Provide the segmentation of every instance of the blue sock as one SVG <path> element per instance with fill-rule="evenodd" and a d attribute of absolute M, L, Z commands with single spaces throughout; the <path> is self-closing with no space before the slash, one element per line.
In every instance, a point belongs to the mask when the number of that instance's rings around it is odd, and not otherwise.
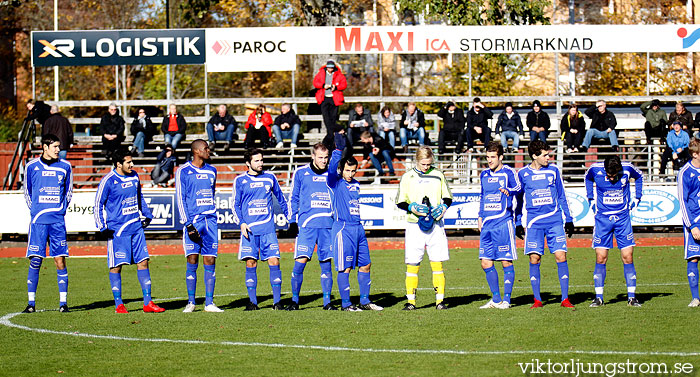
<path fill-rule="evenodd" d="M 342 303 L 342 307 L 346 307 L 351 305 L 350 294 L 349 273 L 342 272 L 338 272 L 337 278 L 337 282 L 339 291 L 341 298 Z"/>
<path fill-rule="evenodd" d="M 513 265 L 507 267 L 503 267 L 504 277 L 504 291 L 503 300 L 510 304 L 512 289 L 513 291 L 515 273 Z"/>
<path fill-rule="evenodd" d="M 497 271 L 494 265 L 490 267 L 483 270 L 485 273 L 487 282 L 492 293 L 492 298 L 493 302 L 497 303 L 501 302 L 501 299 L 499 287 L 499 280 Z"/>
<path fill-rule="evenodd" d="M 194 264 L 186 263 L 186 284 L 188 295 L 188 303 L 195 305 L 196 290 L 197 280 L 197 274 L 198 264 Z"/>
<path fill-rule="evenodd" d="M 330 304 L 331 300 L 332 287 L 333 283 L 332 266 L 331 261 L 324 261 L 320 262 L 321 272 L 321 284 L 323 295 L 323 306 Z"/>
<path fill-rule="evenodd" d="M 39 257 L 34 257 L 30 259 L 28 271 L 27 283 L 28 299 L 28 305 L 35 306 L 35 297 L 37 289 L 39 277 L 39 273 L 40 269 L 43 259 Z"/>
<path fill-rule="evenodd" d="M 530 279 L 531 285 L 535 300 L 541 301 L 540 288 L 540 263 L 534 264 L 530 263 L 529 271 L 530 275 Z"/>
<path fill-rule="evenodd" d="M 623 264 L 623 266 L 627 287 L 628 294 L 628 298 L 634 298 L 636 289 L 636 271 L 633 263 L 628 264 Z"/>
<path fill-rule="evenodd" d="M 59 294 L 59 305 L 67 305 L 68 279 L 68 275 L 67 268 L 62 269 L 57 269 L 57 279 Z"/>
<path fill-rule="evenodd" d="M 216 280 L 215 269 L 215 265 L 204 265 L 205 294 L 205 306 L 213 304 L 213 299 L 215 287 Z"/>
<path fill-rule="evenodd" d="M 246 267 L 245 278 L 245 283 L 247 290 L 250 302 L 257 305 L 257 295 L 256 291 L 257 287 L 257 278 L 256 267 Z"/>
<path fill-rule="evenodd" d="M 123 304 L 122 298 L 121 285 L 121 273 L 116 273 L 110 272 L 109 277 L 111 288 L 116 306 Z"/>
<path fill-rule="evenodd" d="M 604 290 L 604 286 L 606 275 L 606 264 L 600 264 L 596 263 L 594 270 L 594 286 L 596 298 L 603 300 Z"/>
<path fill-rule="evenodd" d="M 688 261 L 687 266 L 687 271 L 689 284 L 692 296 L 695 299 L 700 299 L 700 296 L 698 288 L 698 262 Z"/>
<path fill-rule="evenodd" d="M 363 305 L 369 304 L 371 302 L 369 298 L 370 291 L 371 285 L 371 281 L 370 272 L 364 272 L 358 271 L 358 282 L 360 294 L 360 304 Z"/>
<path fill-rule="evenodd" d="M 300 261 L 295 261 L 290 281 L 291 285 L 292 293 L 292 301 L 297 304 L 299 303 L 299 295 L 303 281 L 303 273 L 307 263 L 298 262 Z"/>
<path fill-rule="evenodd" d="M 568 298 L 569 284 L 569 272 L 567 260 L 562 262 L 557 262 L 558 275 L 559 277 L 561 292 L 561 299 L 562 301 Z"/>
<path fill-rule="evenodd" d="M 270 275 L 270 282 L 273 294 L 273 304 L 279 303 L 281 296 L 281 292 L 282 276 L 279 264 L 276 266 L 269 265 Z"/>
<path fill-rule="evenodd" d="M 137 276 L 142 289 L 144 305 L 147 305 L 151 300 L 151 285 L 150 272 L 148 268 L 143 270 L 137 270 Z"/>

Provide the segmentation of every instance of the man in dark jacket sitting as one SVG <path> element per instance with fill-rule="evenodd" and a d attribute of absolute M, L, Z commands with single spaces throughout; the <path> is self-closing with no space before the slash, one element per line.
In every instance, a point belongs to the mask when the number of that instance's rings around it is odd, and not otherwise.
<path fill-rule="evenodd" d="M 145 149 L 152 139 L 154 135 L 158 133 L 157 129 L 143 108 L 139 108 L 137 117 L 133 121 L 130 127 L 130 132 L 134 137 L 133 146 L 130 152 L 133 156 L 137 152 L 139 157 L 144 157 L 144 153 Z"/>
<path fill-rule="evenodd" d="M 382 160 L 386 163 L 389 170 L 389 175 L 394 175 L 395 173 L 392 161 L 394 153 L 393 149 L 389 143 L 375 133 L 365 131 L 360 136 L 360 140 L 363 145 L 363 154 L 364 160 L 361 165 L 364 167 L 370 159 L 373 165 L 380 175 L 384 174 L 381 164 Z"/>
<path fill-rule="evenodd" d="M 226 105 L 222 104 L 218 106 L 218 112 L 212 116 L 206 126 L 206 130 L 208 137 L 210 151 L 214 153 L 215 147 L 215 140 L 222 140 L 227 142 L 224 151 L 228 151 L 231 147 L 234 140 L 238 139 L 238 136 L 235 131 L 238 125 L 234 117 L 228 113 Z"/>
<path fill-rule="evenodd" d="M 595 105 L 588 108 L 585 113 L 592 121 L 589 129 L 586 133 L 582 148 L 583 152 L 587 150 L 591 143 L 593 138 L 609 139 L 613 151 L 618 151 L 618 144 L 617 135 L 615 131 L 616 123 L 616 118 L 614 114 L 606 109 L 606 103 L 602 100 L 598 100 Z"/>
<path fill-rule="evenodd" d="M 100 127 L 102 134 L 102 138 L 103 150 L 107 159 L 111 158 L 112 153 L 121 147 L 121 145 L 125 138 L 124 134 L 125 130 L 125 121 L 119 113 L 119 111 L 115 103 L 111 103 L 108 108 L 108 114 L 103 115 L 100 122 Z"/>
<path fill-rule="evenodd" d="M 66 159 L 68 150 L 74 142 L 73 129 L 68 119 L 63 116 L 59 111 L 58 106 L 53 105 L 49 108 L 51 114 L 42 125 L 42 136 L 48 134 L 52 134 L 57 136 L 60 142 L 60 146 L 59 159 Z"/>
<path fill-rule="evenodd" d="M 291 140 L 291 148 L 293 149 L 297 147 L 298 137 L 301 125 L 301 121 L 300 119 L 292 108 L 290 104 L 283 104 L 281 107 L 281 114 L 277 116 L 272 126 L 272 130 L 276 140 L 276 148 L 280 150 L 283 146 L 283 139 L 287 138 Z"/>
<path fill-rule="evenodd" d="M 474 141 L 478 139 L 482 140 L 484 147 L 492 140 L 490 135 L 491 131 L 489 127 L 488 120 L 492 119 L 493 114 L 480 100 L 477 96 L 473 101 L 473 107 L 467 112 L 466 119 L 466 128 L 465 133 L 467 142 L 467 146 L 470 152 L 473 151 Z"/>
<path fill-rule="evenodd" d="M 371 114 L 370 112 L 365 110 L 362 104 L 357 103 L 354 108 L 354 109 L 349 112 L 348 126 L 347 131 L 348 137 L 351 145 L 355 144 L 360 137 L 361 134 L 366 131 L 374 131 L 374 125 Z"/>
<path fill-rule="evenodd" d="M 501 139 L 501 144 L 504 150 L 512 151 L 508 147 L 508 140 L 510 139 L 513 141 L 512 148 L 517 151 L 519 147 L 519 140 L 524 135 L 522 122 L 519 113 L 513 109 L 513 105 L 510 101 L 505 104 L 505 109 L 499 116 L 497 122 L 495 131 L 497 135 L 500 135 Z"/>
<path fill-rule="evenodd" d="M 438 150 L 441 155 L 446 152 L 446 143 L 452 141 L 456 141 L 456 152 L 461 154 L 463 147 L 463 140 L 465 120 L 463 110 L 457 107 L 455 103 L 449 100 L 438 112 L 437 116 L 443 119 L 443 126 L 438 135 Z"/>

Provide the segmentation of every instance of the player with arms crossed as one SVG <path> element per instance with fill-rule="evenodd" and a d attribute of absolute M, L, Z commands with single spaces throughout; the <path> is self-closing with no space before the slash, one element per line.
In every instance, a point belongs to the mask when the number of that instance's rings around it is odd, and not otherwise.
<path fill-rule="evenodd" d="M 436 293 L 436 309 L 440 310 L 448 308 L 443 302 L 445 289 L 445 279 L 442 262 L 449 260 L 449 252 L 447 239 L 444 228 L 443 218 L 447 209 L 452 203 L 452 196 L 443 173 L 432 166 L 434 162 L 434 156 L 430 147 L 420 146 L 415 155 L 416 166 L 404 174 L 401 179 L 396 199 L 397 207 L 408 212 L 405 236 L 405 261 L 407 269 L 405 282 L 408 302 L 404 306 L 403 310 L 415 310 L 419 268 L 425 252 L 427 251 L 433 273 L 433 286 Z"/>
<path fill-rule="evenodd" d="M 199 255 L 202 255 L 204 266 L 205 298 L 204 312 L 224 312 L 214 304 L 213 299 L 216 279 L 215 268 L 218 251 L 218 230 L 215 200 L 215 191 L 217 175 L 216 168 L 206 163 L 210 156 L 210 148 L 205 140 L 199 139 L 191 143 L 192 161 L 185 164 L 178 169 L 176 175 L 176 196 L 180 213 L 180 221 L 184 224 L 183 235 L 183 245 L 187 261 L 186 274 L 186 283 L 188 294 L 188 303 L 183 311 L 187 313 L 195 311 L 195 301 Z"/>
<path fill-rule="evenodd" d="M 684 228 L 684 236 L 685 258 L 687 261 L 687 275 L 692 297 L 689 307 L 700 307 L 700 296 L 698 286 L 698 262 L 700 258 L 700 140 L 696 139 L 692 139 L 689 145 L 689 149 L 692 159 L 684 165 L 678 173 L 677 180 L 678 197 L 679 197 Z"/>
<path fill-rule="evenodd" d="M 233 185 L 233 210 L 234 222 L 240 226 L 241 236 L 238 259 L 246 262 L 245 282 L 250 301 L 245 308 L 246 311 L 258 310 L 257 299 L 257 261 L 260 259 L 268 262 L 270 273 L 270 282 L 273 294 L 273 310 L 280 310 L 285 309 L 280 302 L 282 277 L 279 263 L 280 255 L 278 242 L 275 230 L 272 196 L 274 195 L 283 211 L 285 216 L 289 215 L 286 200 L 274 175 L 263 170 L 263 152 L 259 149 L 246 150 L 244 157 L 249 171 L 235 177 Z"/>
<path fill-rule="evenodd" d="M 569 280 L 569 270 L 566 256 L 567 250 L 566 236 L 572 237 L 574 229 L 573 221 L 566 197 L 562 178 L 558 168 L 549 162 L 550 156 L 549 147 L 543 140 L 533 140 L 528 147 L 528 153 L 532 160 L 531 164 L 518 171 L 518 179 L 521 183 L 521 190 L 518 196 L 518 203 L 516 209 L 516 236 L 522 239 L 525 234 L 525 254 L 529 256 L 530 266 L 530 279 L 534 297 L 534 303 L 530 308 L 538 308 L 543 306 L 540 294 L 540 263 L 544 250 L 545 240 L 550 251 L 555 257 L 561 289 L 561 306 L 570 308 L 574 307 L 568 298 Z M 523 223 L 523 205 L 527 212 L 526 223 Z"/>
<path fill-rule="evenodd" d="M 137 276 L 143 292 L 143 312 L 161 312 L 166 311 L 151 300 L 151 281 L 149 269 L 149 256 L 145 238 L 144 229 L 151 223 L 152 215 L 142 194 L 138 174 L 133 169 L 134 164 L 128 151 L 124 149 L 119 149 L 112 154 L 114 169 L 102 178 L 98 187 L 94 207 L 94 215 L 96 226 L 102 236 L 108 239 L 108 257 L 109 277 L 116 308 L 115 313 L 129 313 L 123 303 L 121 291 L 121 265 L 137 264 Z"/>
<path fill-rule="evenodd" d="M 588 201 L 595 214 L 595 222 L 592 245 L 596 253 L 596 261 L 594 272 L 595 297 L 589 307 L 599 307 L 604 305 L 603 295 L 608 252 L 613 246 L 613 234 L 617 241 L 617 245 L 620 250 L 627 287 L 628 295 L 628 306 L 637 307 L 642 306 L 635 296 L 636 284 L 636 273 L 633 261 L 633 251 L 635 244 L 630 214 L 633 208 L 637 206 L 642 196 L 643 184 L 643 177 L 641 172 L 630 163 L 621 161 L 618 155 L 605 157 L 604 163 L 593 163 L 586 173 L 585 182 Z M 634 179 L 635 185 L 635 199 L 630 201 L 630 179 Z M 595 203 L 594 202 L 594 184 L 596 188 Z"/>
<path fill-rule="evenodd" d="M 486 154 L 488 168 L 482 171 L 480 178 L 481 187 L 478 226 L 480 233 L 480 241 L 479 258 L 492 294 L 492 300 L 479 308 L 484 309 L 494 308 L 503 309 L 509 309 L 514 280 L 514 271 L 513 260 L 517 259 L 517 252 L 515 240 L 513 198 L 520 191 L 521 187 L 517 172 L 512 168 L 502 163 L 504 150 L 500 142 L 492 141 L 487 145 Z M 498 273 L 494 265 L 494 261 L 501 261 L 503 267 L 504 283 L 504 295 L 501 299 Z"/>
<path fill-rule="evenodd" d="M 41 156 L 28 162 L 25 169 L 24 192 L 26 203 L 30 210 L 31 217 L 28 238 L 28 244 L 26 256 L 29 260 L 27 283 L 28 295 L 28 304 L 23 313 L 35 313 L 35 299 L 38 283 L 40 267 L 46 255 L 47 240 L 49 245 L 49 256 L 53 257 L 56 268 L 59 293 L 59 312 L 69 312 L 67 304 L 68 275 L 65 260 L 68 255 L 66 236 L 65 216 L 67 207 L 72 197 L 73 181 L 71 165 L 68 161 L 59 159 L 60 143 L 58 137 L 52 134 L 47 134 L 42 136 L 41 142 L 43 151 Z"/>
<path fill-rule="evenodd" d="M 321 270 L 321 284 L 323 295 L 323 310 L 338 310 L 335 306 L 331 305 L 331 293 L 333 280 L 331 260 L 331 227 L 333 222 L 331 204 L 331 197 L 327 183 L 329 149 L 322 143 L 316 143 L 311 150 L 312 162 L 297 169 L 294 173 L 292 181 L 292 189 L 288 203 L 289 209 L 290 233 L 297 235 L 295 246 L 295 262 L 291 278 L 292 302 L 286 310 L 299 310 L 299 296 L 303 280 L 303 272 L 316 247 L 318 248 L 318 257 Z"/>
<path fill-rule="evenodd" d="M 383 310 L 381 306 L 372 303 L 369 298 L 371 283 L 370 273 L 371 263 L 368 244 L 363 227 L 360 220 L 359 195 L 360 188 L 359 183 L 354 177 L 357 171 L 357 162 L 352 156 L 341 158 L 346 145 L 346 139 L 344 133 L 334 133 L 336 149 L 332 153 L 328 169 L 327 184 L 331 191 L 334 219 L 331 231 L 332 242 L 331 246 L 337 271 L 337 282 L 342 304 L 342 311 Z M 349 273 L 356 265 L 358 268 L 358 281 L 360 293 L 360 305 L 356 306 L 351 303 L 350 296 Z M 340 175 L 337 171 L 340 166 Z"/>

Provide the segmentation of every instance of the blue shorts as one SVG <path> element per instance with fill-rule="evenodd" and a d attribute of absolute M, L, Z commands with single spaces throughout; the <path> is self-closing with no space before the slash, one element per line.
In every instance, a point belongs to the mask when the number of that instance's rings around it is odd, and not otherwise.
<path fill-rule="evenodd" d="M 65 223 L 61 222 L 62 223 L 42 224 L 31 223 L 28 236 L 28 245 L 26 255 L 27 258 L 36 257 L 46 258 L 46 245 L 48 239 L 49 245 L 49 257 L 68 257 L 68 250 L 66 238 L 66 232 Z"/>
<path fill-rule="evenodd" d="M 317 253 L 319 261 L 326 261 L 332 259 L 331 244 L 331 228 L 300 228 L 298 236 L 295 242 L 295 259 L 305 257 L 311 260 L 316 244 L 318 247 Z"/>
<path fill-rule="evenodd" d="M 514 228 L 512 219 L 494 226 L 482 227 L 480 238 L 479 259 L 485 259 L 501 261 L 505 260 L 510 261 L 517 259 L 517 253 Z"/>
<path fill-rule="evenodd" d="M 270 258 L 280 258 L 279 244 L 275 232 L 261 235 L 256 235 L 249 233 L 249 238 L 247 239 L 241 235 L 241 238 L 239 246 L 239 260 L 253 259 L 266 261 Z"/>
<path fill-rule="evenodd" d="M 544 253 L 545 238 L 549 250 L 552 254 L 557 251 L 562 251 L 567 252 L 566 234 L 565 233 L 563 224 L 555 224 L 548 228 L 535 228 L 527 229 L 525 240 L 525 255 L 534 254 L 543 255 Z"/>
<path fill-rule="evenodd" d="M 209 216 L 193 224 L 200 234 L 201 239 L 201 243 L 195 243 L 190 239 L 186 228 L 183 228 L 183 246 L 186 256 L 193 254 L 200 254 L 203 256 L 210 256 L 217 257 L 218 253 L 218 231 L 217 220 L 215 216 Z"/>
<path fill-rule="evenodd" d="M 331 231 L 332 237 L 331 249 L 337 271 L 343 271 L 348 268 L 352 269 L 358 266 L 365 266 L 371 263 L 368 244 L 363 226 L 360 224 L 351 225 L 341 221 L 333 222 Z"/>
<path fill-rule="evenodd" d="M 145 260 L 149 259 L 149 255 L 143 230 L 137 232 L 132 234 L 123 234 L 118 236 L 115 234 L 113 238 L 108 240 L 108 265 L 110 269 L 125 264 L 137 264 Z"/>
<path fill-rule="evenodd" d="M 621 249 L 628 247 L 635 246 L 633 231 L 631 223 L 631 219 L 629 216 L 619 217 L 615 215 L 609 216 L 596 214 L 595 219 L 595 224 L 593 232 L 592 247 L 609 249 L 613 248 L 613 234 L 616 240 L 618 248 Z"/>
<path fill-rule="evenodd" d="M 685 259 L 700 258 L 700 242 L 699 242 L 693 238 L 692 234 L 688 228 L 684 226 L 684 239 Z"/>

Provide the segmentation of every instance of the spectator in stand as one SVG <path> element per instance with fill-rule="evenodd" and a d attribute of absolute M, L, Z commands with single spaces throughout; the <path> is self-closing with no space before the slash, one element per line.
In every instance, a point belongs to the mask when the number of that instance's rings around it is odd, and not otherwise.
<path fill-rule="evenodd" d="M 463 110 L 457 107 L 453 101 L 448 101 L 438 112 L 437 116 L 443 119 L 443 126 L 438 135 L 438 150 L 440 154 L 444 154 L 446 151 L 446 143 L 452 141 L 457 141 L 456 153 L 461 153 L 463 148 L 463 141 L 465 120 Z"/>
<path fill-rule="evenodd" d="M 668 123 L 670 125 L 672 125 L 674 121 L 681 121 L 682 129 L 688 133 L 692 138 L 693 134 L 692 130 L 694 125 L 693 117 L 692 113 L 688 111 L 683 103 L 683 102 L 678 101 L 675 106 L 675 110 L 669 114 Z"/>
<path fill-rule="evenodd" d="M 591 144 L 593 138 L 609 139 L 613 151 L 618 151 L 618 144 L 617 135 L 615 131 L 616 123 L 616 118 L 614 114 L 606 109 L 606 103 L 602 100 L 598 100 L 595 105 L 590 107 L 585 111 L 585 115 L 592 119 L 590 127 L 586 133 L 581 150 L 585 153 Z"/>
<path fill-rule="evenodd" d="M 644 103 L 639 107 L 645 119 L 644 128 L 647 143 L 651 143 L 653 138 L 659 138 L 663 142 L 667 130 L 666 125 L 669 124 L 666 113 L 661 107 L 659 99 L 655 99 Z"/>
<path fill-rule="evenodd" d="M 187 123 L 184 117 L 177 112 L 177 108 L 175 104 L 169 104 L 169 114 L 163 118 L 161 129 L 164 135 L 165 143 L 172 145 L 173 150 L 176 151 L 179 144 L 185 137 L 187 127 Z"/>
<path fill-rule="evenodd" d="M 418 108 L 414 102 L 409 102 L 406 109 L 403 111 L 399 126 L 400 126 L 399 133 L 400 138 L 403 149 L 403 153 L 408 153 L 408 140 L 417 140 L 420 146 L 425 145 L 425 138 L 426 134 L 425 129 L 425 117 L 423 112 Z"/>
<path fill-rule="evenodd" d="M 389 170 L 389 175 L 394 175 L 395 173 L 392 161 L 394 153 L 394 150 L 388 142 L 376 134 L 369 131 L 364 131 L 360 136 L 360 141 L 363 145 L 363 154 L 364 160 L 361 165 L 363 168 L 370 160 L 380 176 L 385 174 L 381 165 L 382 161 L 386 163 Z"/>
<path fill-rule="evenodd" d="M 530 135 L 530 142 L 539 139 L 546 142 L 548 132 L 551 125 L 549 115 L 544 111 L 542 111 L 540 100 L 535 100 L 533 103 L 533 110 L 527 114 L 526 123 L 528 127 Z"/>
<path fill-rule="evenodd" d="M 265 148 L 269 146 L 272 133 L 271 125 L 274 123 L 271 116 L 266 110 L 265 105 L 261 104 L 251 113 L 245 125 L 246 133 L 245 143 L 244 144 L 246 149 L 259 148 Z"/>
<path fill-rule="evenodd" d="M 277 143 L 275 148 L 280 149 L 283 147 L 283 138 L 291 139 L 291 147 L 292 149 L 296 148 L 301 125 L 301 120 L 292 108 L 290 104 L 282 104 L 281 109 L 281 114 L 277 116 L 272 126 L 272 130 L 275 136 Z"/>
<path fill-rule="evenodd" d="M 360 135 L 366 131 L 374 132 L 374 124 L 370 113 L 364 109 L 362 104 L 358 103 L 349 113 L 348 126 L 347 132 L 350 145 L 354 145 L 360 138 Z"/>
<path fill-rule="evenodd" d="M 682 125 L 680 121 L 674 121 L 672 125 L 672 130 L 667 133 L 666 140 L 667 145 L 663 153 L 661 160 L 661 165 L 660 174 L 665 174 L 668 161 L 671 160 L 673 164 L 673 169 L 680 169 L 690 157 L 689 150 L 689 145 L 690 139 L 687 132 L 682 132 Z"/>
<path fill-rule="evenodd" d="M 227 141 L 223 151 L 227 152 L 232 147 L 233 143 L 239 136 L 235 132 L 238 126 L 238 125 L 234 117 L 228 113 L 226 104 L 222 104 L 218 106 L 217 113 L 212 116 L 206 125 L 206 131 L 208 136 L 208 140 L 210 152 L 215 152 L 216 140 Z"/>
<path fill-rule="evenodd" d="M 57 136 L 60 142 L 60 150 L 58 154 L 59 159 L 66 159 L 69 148 L 73 145 L 74 141 L 73 129 L 68 119 L 63 116 L 59 111 L 58 106 L 52 105 L 50 108 L 50 115 L 42 125 L 42 136 L 49 134 Z"/>
<path fill-rule="evenodd" d="M 395 132 L 396 123 L 395 120 L 395 116 L 389 107 L 383 107 L 378 115 L 377 130 L 378 135 L 388 141 L 392 148 L 395 149 L 395 143 L 396 139 Z"/>
<path fill-rule="evenodd" d="M 174 168 L 177 163 L 176 157 L 174 153 L 174 149 L 170 144 L 166 144 L 163 150 L 158 155 L 156 164 L 151 173 L 151 177 L 153 182 L 153 186 L 167 187 L 169 180 L 173 179 Z"/>
<path fill-rule="evenodd" d="M 467 146 L 470 152 L 473 152 L 475 138 L 481 140 L 485 146 L 491 141 L 491 131 L 487 122 L 493 117 L 493 113 L 484 105 L 481 102 L 480 98 L 476 97 L 473 101 L 473 107 L 467 112 L 466 121 L 466 136 Z"/>
<path fill-rule="evenodd" d="M 577 105 L 571 104 L 568 109 L 567 113 L 562 117 L 560 127 L 562 134 L 562 138 L 565 140 L 567 153 L 578 152 L 584 137 L 585 129 L 586 126 L 584 117 L 578 109 Z"/>
<path fill-rule="evenodd" d="M 343 91 L 347 86 L 346 78 L 340 69 L 333 60 L 328 60 L 326 64 L 320 68 L 313 81 L 313 84 L 316 89 L 316 99 L 321 108 L 321 112 L 328 135 L 332 135 L 342 129 L 337 123 L 338 119 L 338 107 L 344 103 L 344 98 Z"/>
<path fill-rule="evenodd" d="M 519 113 L 513 109 L 513 105 L 510 101 L 505 104 L 505 110 L 499 115 L 495 129 L 496 135 L 500 135 L 502 145 L 504 150 L 507 150 L 510 154 L 513 150 L 517 151 L 519 148 L 519 141 L 524 136 L 523 125 Z M 512 149 L 508 147 L 508 140 L 512 140 Z"/>
<path fill-rule="evenodd" d="M 143 108 L 139 108 L 137 117 L 133 121 L 130 127 L 130 132 L 134 137 L 132 149 L 129 151 L 133 155 L 137 153 L 139 157 L 144 157 L 144 152 L 147 146 L 152 140 L 153 136 L 157 133 L 157 129 Z"/>
<path fill-rule="evenodd" d="M 122 143 L 125 139 L 124 133 L 125 131 L 125 121 L 119 113 L 119 111 L 115 103 L 111 103 L 108 108 L 108 114 L 103 115 L 100 122 L 100 127 L 102 135 L 103 152 L 108 159 L 111 159 L 112 153 L 120 148 Z"/>
<path fill-rule="evenodd" d="M 51 107 L 43 101 L 34 101 L 33 99 L 29 99 L 26 104 L 28 110 L 27 119 L 31 120 L 35 120 L 39 123 L 43 125 L 46 120 L 51 114 Z"/>

